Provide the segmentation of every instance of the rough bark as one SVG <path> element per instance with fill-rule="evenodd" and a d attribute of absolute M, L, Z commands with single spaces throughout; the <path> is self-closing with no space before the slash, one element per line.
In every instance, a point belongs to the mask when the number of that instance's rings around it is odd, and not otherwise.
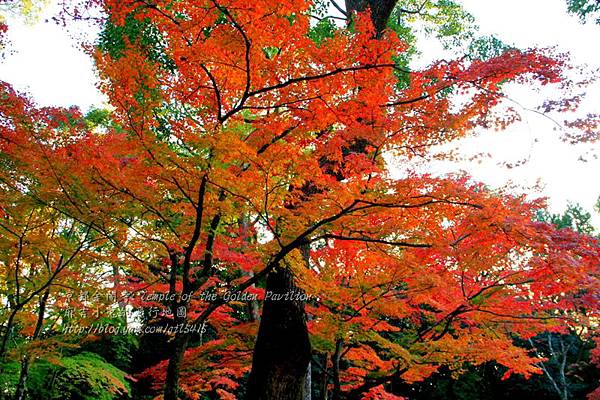
<path fill-rule="evenodd" d="M 371 14 L 371 18 L 376 31 L 376 37 L 380 38 L 387 25 L 388 20 L 398 0 L 346 0 L 346 8 L 348 16 L 351 17 L 354 12 L 363 12 L 370 8 Z"/>
<path fill-rule="evenodd" d="M 189 335 L 182 333 L 178 333 L 174 339 L 173 348 L 173 352 L 169 360 L 167 370 L 167 374 L 165 382 L 164 396 L 164 400 L 177 400 L 179 392 L 179 381 L 180 369 L 185 351 L 189 340 Z"/>
<path fill-rule="evenodd" d="M 311 356 L 311 350 L 303 302 L 292 299 L 287 300 L 283 299 L 276 300 L 272 297 L 264 301 L 262 317 L 254 350 L 252 369 L 248 382 L 246 400 L 304 400 L 307 374 Z M 287 269 L 279 267 L 268 275 L 266 288 L 267 292 L 276 295 L 283 295 L 299 291 L 294 282 L 293 274 Z"/>

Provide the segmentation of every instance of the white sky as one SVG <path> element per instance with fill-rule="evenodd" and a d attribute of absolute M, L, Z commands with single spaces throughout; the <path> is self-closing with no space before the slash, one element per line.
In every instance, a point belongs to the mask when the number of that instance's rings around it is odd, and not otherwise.
<path fill-rule="evenodd" d="M 49 12 L 35 24 L 27 24 L 17 19 L 9 18 L 9 26 L 8 37 L 10 43 L 7 47 L 4 59 L 0 59 L 0 79 L 9 82 L 16 88 L 31 95 L 38 104 L 45 106 L 67 106 L 76 105 L 85 110 L 89 109 L 92 105 L 102 105 L 103 99 L 95 85 L 97 80 L 93 67 L 92 60 L 87 56 L 65 28 L 51 21 L 43 21 L 46 16 L 51 17 L 56 8 L 51 6 Z"/>
<path fill-rule="evenodd" d="M 453 164 L 439 163 L 433 166 L 436 172 L 464 170 L 476 178 L 494 187 L 501 187 L 511 182 L 518 192 L 525 192 L 535 197 L 547 196 L 552 210 L 558 213 L 564 209 L 568 201 L 580 203 L 584 208 L 591 211 L 600 193 L 597 177 L 600 167 L 598 146 L 573 146 L 561 143 L 551 121 L 532 112 L 523 112 L 523 122 L 504 132 L 483 132 L 476 138 L 466 140 L 461 143 L 461 152 L 467 155 L 483 152 L 492 154 L 492 158 L 485 158 L 478 161 Z M 53 23 L 42 21 L 32 26 L 10 20 L 9 51 L 0 62 L 0 79 L 11 83 L 18 89 L 29 93 L 40 105 L 79 106 L 84 110 L 103 104 L 103 99 L 95 87 L 96 79 L 92 62 L 79 47 L 69 32 Z M 600 69 L 600 52 L 597 47 L 600 36 L 600 26 L 593 24 L 581 25 L 576 17 L 567 15 L 565 0 L 461 0 L 467 10 L 473 14 L 483 34 L 494 34 L 505 42 L 522 48 L 557 46 L 558 50 L 570 52 L 574 62 Z M 527 107 L 534 107 L 544 101 L 540 94 L 524 88 L 515 88 L 510 91 L 510 97 Z M 589 89 L 582 111 L 600 113 L 600 82 Z M 434 60 L 441 54 L 437 46 L 425 43 L 423 59 Z M 523 166 L 508 170 L 499 163 L 528 159 Z M 600 228 L 600 216 L 595 214 L 595 225 Z"/>
<path fill-rule="evenodd" d="M 560 132 L 556 132 L 554 123 L 543 116 L 529 112 L 523 112 L 524 123 L 514 126 L 505 132 L 487 134 L 477 139 L 467 141 L 472 152 L 491 152 L 494 157 L 479 164 L 474 163 L 466 164 L 462 167 L 475 177 L 494 186 L 500 186 L 511 180 L 517 185 L 530 186 L 539 182 L 542 186 L 541 190 L 522 190 L 536 196 L 547 196 L 552 209 L 557 212 L 565 208 L 568 201 L 579 203 L 591 212 L 600 194 L 599 179 L 600 161 L 596 156 L 600 154 L 598 145 L 569 145 L 559 141 Z M 505 42 L 521 48 L 557 46 L 558 51 L 570 53 L 574 63 L 587 65 L 594 70 L 600 68 L 600 54 L 598 42 L 600 38 L 600 26 L 589 23 L 582 26 L 576 17 L 566 14 L 566 0 L 463 0 L 464 7 L 473 14 L 483 34 L 494 34 Z M 514 88 L 508 95 L 526 107 L 532 108 L 543 102 L 541 95 L 523 88 Z M 596 82 L 588 91 L 580 113 L 600 113 L 600 82 Z M 498 165 L 502 161 L 515 161 L 529 159 L 523 166 L 509 170 Z M 600 227 L 600 217 L 594 212 L 595 227 Z"/>

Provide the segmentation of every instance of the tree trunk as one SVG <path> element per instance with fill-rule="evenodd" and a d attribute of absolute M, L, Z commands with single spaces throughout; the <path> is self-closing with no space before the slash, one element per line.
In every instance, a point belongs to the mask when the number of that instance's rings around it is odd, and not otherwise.
<path fill-rule="evenodd" d="M 306 315 L 303 302 L 295 301 L 265 299 L 258 335 L 254 350 L 252 368 L 247 387 L 246 400 L 309 400 L 311 393 L 310 386 L 311 374 L 310 363 L 312 352 L 306 322 Z M 398 0 L 346 0 L 347 13 L 350 21 L 352 13 L 371 9 L 371 16 L 376 32 L 376 37 L 380 37 Z M 284 294 L 298 291 L 291 272 L 286 269 L 279 268 L 269 274 L 266 287 L 267 293 Z M 307 245 L 301 249 L 308 268 L 311 249 Z M 334 396 L 337 390 L 338 399 L 340 394 L 339 379 L 338 375 Z M 342 342 L 338 345 L 341 349 Z"/>
<path fill-rule="evenodd" d="M 312 396 L 312 366 L 310 360 L 309 362 L 305 377 L 305 383 L 302 397 L 303 399 L 304 400 L 311 400 Z"/>
<path fill-rule="evenodd" d="M 121 276 L 119 266 L 115 263 L 112 268 L 114 284 L 113 296 L 117 304 L 122 316 L 124 317 L 123 321 L 126 328 L 128 325 L 126 306 L 126 302 L 123 299 L 121 287 Z"/>
<path fill-rule="evenodd" d="M 257 300 L 251 300 L 247 302 L 247 309 L 249 317 L 250 322 L 255 322 L 260 320 L 260 313 L 259 304 Z M 255 275 L 251 271 L 248 273 L 243 274 L 251 278 Z M 249 288 L 254 289 L 255 285 L 253 285 Z"/>
<path fill-rule="evenodd" d="M 398 0 L 346 0 L 346 8 L 349 20 L 354 12 L 363 12 L 370 8 L 371 14 L 371 18 L 376 31 L 376 37 L 379 38 L 386 27 L 389 18 Z"/>
<path fill-rule="evenodd" d="M 18 310 L 14 309 L 10 314 L 5 329 L 3 326 L 2 333 L 2 340 L 0 346 L 0 361 L 4 361 L 4 358 L 6 354 L 9 339 L 13 328 L 14 320 L 16 316 Z"/>
<path fill-rule="evenodd" d="M 179 379 L 180 369 L 183 358 L 189 339 L 189 335 L 182 333 L 177 333 L 173 344 L 173 348 L 167 369 L 167 374 L 165 382 L 164 395 L 164 400 L 177 400 L 179 392 Z"/>
<path fill-rule="evenodd" d="M 30 367 L 30 360 L 29 355 L 25 354 L 23 358 L 22 358 L 20 375 L 15 394 L 15 400 L 23 400 L 25 396 L 26 384 Z M 43 326 L 45 315 L 45 310 L 50 293 L 50 289 L 47 288 L 40 299 L 39 304 L 37 323 L 31 340 L 34 341 L 38 339 Z"/>
<path fill-rule="evenodd" d="M 26 382 L 28 377 L 30 362 L 28 356 L 24 356 L 21 363 L 21 368 L 19 380 L 16 390 L 14 400 L 23 400 L 25 396 Z"/>
<path fill-rule="evenodd" d="M 278 295 L 284 296 L 299 293 L 299 289 L 295 286 L 292 273 L 288 269 L 278 268 L 268 275 L 266 288 L 267 292 L 257 338 L 254 350 L 253 362 L 247 388 L 246 400 L 304 400 L 307 375 L 311 356 L 311 349 L 306 322 L 304 303 L 294 299 L 274 298 Z"/>
<path fill-rule="evenodd" d="M 323 363 L 322 375 L 321 390 L 321 400 L 328 400 L 328 386 L 329 382 L 328 363 L 329 362 L 328 358 L 328 353 L 325 353 Z"/>
<path fill-rule="evenodd" d="M 339 338 L 336 342 L 336 346 L 335 351 L 332 356 L 333 374 L 333 387 L 332 400 L 340 400 L 341 396 L 340 370 L 340 365 L 341 355 L 343 348 L 343 340 Z"/>

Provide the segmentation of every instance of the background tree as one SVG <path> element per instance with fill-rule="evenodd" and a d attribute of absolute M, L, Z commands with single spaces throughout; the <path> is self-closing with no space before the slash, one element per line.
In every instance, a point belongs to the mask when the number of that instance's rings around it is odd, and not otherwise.
<path fill-rule="evenodd" d="M 0 163 L 0 184 L 2 191 L 0 202 L 0 245 L 2 252 L 0 259 L 1 274 L 0 297 L 5 305 L 0 316 L 0 369 L 2 377 L 15 384 L 1 391 L 6 398 L 24 400 L 31 370 L 39 372 L 38 364 L 52 362 L 60 364 L 63 352 L 71 347 L 75 337 L 86 338 L 85 334 L 72 335 L 64 330 L 69 327 L 86 326 L 106 315 L 111 305 L 102 286 L 109 284 L 104 275 L 110 258 L 102 238 L 95 234 L 92 225 L 69 217 L 56 208 L 31 195 L 40 187 L 39 175 L 32 173 L 37 167 L 26 154 L 38 154 L 42 158 L 46 157 L 45 151 L 59 147 L 70 140 L 82 126 L 74 122 L 81 119 L 74 110 L 37 109 L 24 97 L 14 91 L 3 82 L 1 95 L 4 101 L 0 107 L 2 148 Z M 94 294 L 96 298 L 83 298 L 85 293 Z M 51 174 L 56 171 L 49 169 L 43 173 Z M 57 190 L 47 186 L 45 190 Z"/>
<path fill-rule="evenodd" d="M 594 20 L 596 24 L 600 24 L 600 17 L 597 15 L 600 10 L 600 2 L 597 0 L 567 0 L 568 11 L 578 16 L 582 21 Z"/>
<path fill-rule="evenodd" d="M 479 366 L 467 365 L 459 372 L 443 368 L 422 382 L 408 385 L 395 381 L 393 385 L 398 394 L 414 399 L 500 399 L 508 396 L 516 398 L 531 396 L 538 398 L 560 399 L 564 398 L 575 399 L 583 399 L 596 388 L 598 370 L 593 359 L 594 339 L 594 331 L 588 331 L 581 326 L 573 325 L 564 333 L 546 332 L 526 340 L 515 336 L 514 340 L 522 346 L 530 346 L 537 356 L 546 359 L 538 364 L 544 373 L 527 379 L 517 375 L 506 379 L 501 379 L 506 369 L 495 362 L 489 362 Z M 595 231 L 590 222 L 590 213 L 586 212 L 578 205 L 570 205 L 563 214 L 552 214 L 546 211 L 540 212 L 539 219 L 552 222 L 559 228 L 590 234 Z"/>

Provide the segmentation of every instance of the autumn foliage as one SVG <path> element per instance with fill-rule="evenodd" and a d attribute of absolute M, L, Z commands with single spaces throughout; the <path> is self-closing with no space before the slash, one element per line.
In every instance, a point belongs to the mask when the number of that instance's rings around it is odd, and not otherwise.
<path fill-rule="evenodd" d="M 387 385 L 392 379 L 410 383 L 424 379 L 443 366 L 459 373 L 464 366 L 494 361 L 506 367 L 506 375 L 539 373 L 539 357 L 514 342 L 545 332 L 566 332 L 570 327 L 593 326 L 598 315 L 600 252 L 596 239 L 534 220 L 543 203 L 499 191 L 493 191 L 465 176 L 436 177 L 409 171 L 399 177 L 386 160 L 389 156 L 409 163 L 412 157 L 438 145 L 464 137 L 479 125 L 504 127 L 514 119 L 497 112 L 505 82 L 548 85 L 564 82 L 565 59 L 542 50 L 510 50 L 488 60 L 461 59 L 437 62 L 422 70 L 410 71 L 395 61 L 409 46 L 389 30 L 377 38 L 368 13 L 356 14 L 351 28 L 339 27 L 320 40 L 311 39 L 310 1 L 116 1 L 97 2 L 107 15 L 102 36 L 92 51 L 111 108 L 110 123 L 94 127 L 77 110 L 39 109 L 4 83 L 1 88 L 0 117 L 1 178 L 2 274 L 30 282 L 24 287 L 2 286 L 2 298 L 9 298 L 23 335 L 32 337 L 35 321 L 27 321 L 28 309 L 37 310 L 36 300 L 17 307 L 20 298 L 35 297 L 51 288 L 48 306 L 58 325 L 65 322 L 58 310 L 86 287 L 102 287 L 136 310 L 161 309 L 143 324 L 195 324 L 203 326 L 203 335 L 178 332 L 166 335 L 171 350 L 135 377 L 160 393 L 170 378 L 192 399 L 206 392 L 223 399 L 237 399 L 251 366 L 253 344 L 258 325 L 245 300 L 226 301 L 225 294 L 244 292 L 265 298 L 264 278 L 280 268 L 291 272 L 305 295 L 313 357 L 338 377 L 325 385 L 343 398 L 394 399 Z M 168 300 L 151 300 L 138 294 L 169 294 Z M 107 303 L 95 319 L 111 310 Z"/>

